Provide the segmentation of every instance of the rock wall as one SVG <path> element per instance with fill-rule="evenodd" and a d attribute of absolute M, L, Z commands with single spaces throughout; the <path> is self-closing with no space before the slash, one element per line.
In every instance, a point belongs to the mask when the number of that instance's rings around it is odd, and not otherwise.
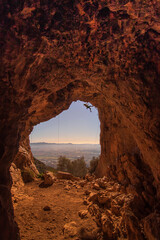
<path fill-rule="evenodd" d="M 1 136 L 0 145 L 0 207 L 2 212 L 0 222 L 2 239 L 19 239 L 17 233 L 17 227 L 13 219 L 13 212 L 10 199 L 10 191 L 11 183 L 9 171 L 10 165 L 17 155 L 20 144 L 26 141 L 34 125 L 54 117 L 69 107 L 72 102 L 78 100 L 89 101 L 98 109 L 101 126 L 101 140 L 102 154 L 97 171 L 98 175 L 108 174 L 119 179 L 126 187 L 139 189 L 137 175 L 140 181 L 147 182 L 146 187 L 143 183 L 141 188 L 146 193 L 148 183 L 160 199 L 160 124 L 159 120 L 160 112 L 160 100 L 159 96 L 160 88 L 159 76 L 160 72 L 160 4 L 158 0 L 149 1 L 135 0 L 113 0 L 101 1 L 93 0 L 89 1 L 81 0 L 61 0 L 49 1 L 35 0 L 9 1 L 0 1 L 0 30 L 1 34 L 0 67 L 0 111 L 1 115 L 0 122 L 0 132 Z"/>
<path fill-rule="evenodd" d="M 15 157 L 13 162 L 14 162 L 16 166 L 21 172 L 23 179 L 24 182 L 29 182 L 34 180 L 39 173 L 34 163 L 34 159 L 33 155 L 31 151 L 29 140 L 29 137 L 25 139 L 25 141 L 19 143 L 19 147 L 18 152 Z M 13 174 L 12 175 L 13 177 Z"/>

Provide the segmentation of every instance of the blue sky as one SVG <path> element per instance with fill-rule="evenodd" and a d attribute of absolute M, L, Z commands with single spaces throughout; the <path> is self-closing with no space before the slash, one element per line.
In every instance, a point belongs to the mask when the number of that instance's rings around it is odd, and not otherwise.
<path fill-rule="evenodd" d="M 35 126 L 31 134 L 30 135 L 30 141 L 33 142 L 42 142 L 67 143 L 74 143 L 78 144 L 85 143 L 90 143 L 95 144 L 99 143 L 100 125 L 97 109 L 93 107 L 92 112 L 84 106 L 84 102 L 78 101 L 77 102 L 73 102 L 68 110 L 62 112 L 61 114 L 54 118 L 49 120 L 49 121 L 41 123 Z"/>

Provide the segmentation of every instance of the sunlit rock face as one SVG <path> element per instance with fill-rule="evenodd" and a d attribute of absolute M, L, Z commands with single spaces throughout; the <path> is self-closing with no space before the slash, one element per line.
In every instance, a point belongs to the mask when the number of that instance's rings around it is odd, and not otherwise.
<path fill-rule="evenodd" d="M 21 170 L 21 172 L 23 180 L 25 183 L 30 182 L 35 180 L 39 173 L 34 163 L 34 159 L 33 155 L 31 151 L 29 140 L 29 138 L 26 138 L 24 141 L 19 143 L 18 153 L 16 155 L 14 159 L 14 162 L 17 168 Z M 13 182 L 14 184 L 14 179 Z M 13 176 L 13 174 L 11 175 Z M 11 178 L 13 179 L 13 177 Z"/>
<path fill-rule="evenodd" d="M 149 195 L 160 198 L 159 182 L 160 178 L 160 99 L 159 95 L 160 89 L 160 17 L 160 4 L 158 0 L 151 1 L 133 0 L 120 1 L 116 0 L 97 1 L 73 0 L 37 1 L 30 0 L 14 1 L 0 1 L 1 60 L 0 69 L 0 110 L 1 114 L 0 123 L 1 132 L 0 147 L 0 162 L 1 166 L 0 173 L 0 189 L 1 193 L 0 200 L 1 215 L 0 223 L 4 228 L 0 233 L 3 239 L 18 239 L 17 228 L 13 220 L 13 214 L 10 199 L 10 186 L 9 167 L 18 152 L 19 146 L 24 144 L 34 125 L 53 117 L 69 107 L 72 101 L 79 100 L 88 101 L 98 108 L 101 125 L 101 140 L 102 154 L 97 171 L 97 175 L 109 174 L 112 178 L 116 178 L 129 189 L 138 190 L 138 194 L 144 192 L 143 197 L 147 203 L 151 197 L 145 196 L 149 191 L 147 186 L 152 189 Z"/>

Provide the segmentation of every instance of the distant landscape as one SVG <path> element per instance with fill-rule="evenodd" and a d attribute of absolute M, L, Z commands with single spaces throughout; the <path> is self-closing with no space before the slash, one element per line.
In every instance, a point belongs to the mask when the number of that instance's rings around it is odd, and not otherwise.
<path fill-rule="evenodd" d="M 66 156 L 68 159 L 73 160 L 74 160 L 83 156 L 88 167 L 90 161 L 93 157 L 97 157 L 99 156 L 101 151 L 100 144 L 82 144 L 62 143 L 59 144 L 55 143 L 50 143 L 42 142 L 38 142 L 36 143 L 31 143 L 31 149 L 34 157 L 46 164 L 48 166 L 50 166 L 56 168 L 58 159 L 61 156 Z"/>

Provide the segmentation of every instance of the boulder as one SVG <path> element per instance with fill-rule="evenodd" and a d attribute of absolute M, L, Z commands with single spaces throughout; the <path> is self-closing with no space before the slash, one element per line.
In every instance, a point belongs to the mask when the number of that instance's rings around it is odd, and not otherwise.
<path fill-rule="evenodd" d="M 89 229 L 85 227 L 81 227 L 79 230 L 78 235 L 80 238 L 80 239 L 85 240 L 97 240 L 98 230 L 99 229 L 95 229 L 92 231 Z"/>
<path fill-rule="evenodd" d="M 52 172 L 47 171 L 46 173 L 45 171 L 44 178 L 44 183 L 43 181 L 44 185 L 45 186 L 50 186 L 54 183 L 56 179 L 53 174 Z"/>
<path fill-rule="evenodd" d="M 76 222 L 73 221 L 65 224 L 63 229 L 64 237 L 69 238 L 67 237 L 72 237 L 76 236 L 78 232 L 78 228 Z"/>
<path fill-rule="evenodd" d="M 66 172 L 58 171 L 57 174 L 57 178 L 60 179 L 73 180 L 77 179 L 70 173 Z"/>

